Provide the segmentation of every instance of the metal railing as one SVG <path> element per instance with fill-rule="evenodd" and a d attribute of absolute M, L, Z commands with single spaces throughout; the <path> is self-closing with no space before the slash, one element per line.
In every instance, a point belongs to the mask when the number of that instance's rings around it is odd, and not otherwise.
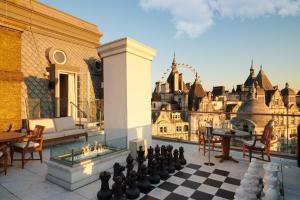
<path fill-rule="evenodd" d="M 152 124 L 152 134 L 155 138 L 162 139 L 167 139 L 191 143 L 198 144 L 198 126 L 206 126 L 207 123 L 213 121 L 213 128 L 227 128 L 243 130 L 249 132 L 250 136 L 253 134 L 262 134 L 264 126 L 268 120 L 274 119 L 274 128 L 271 143 L 271 151 L 273 155 L 277 154 L 291 157 L 295 157 L 298 149 L 299 148 L 297 144 L 298 132 L 300 124 L 300 115 L 291 113 L 281 114 L 271 113 L 231 112 L 210 111 L 206 112 L 181 110 L 152 110 L 152 119 L 155 121 Z M 233 148 L 240 149 L 243 143 L 241 139 L 237 138 L 231 140 L 231 144 Z M 164 118 L 165 120 L 157 121 L 160 114 L 167 115 L 171 120 L 169 121 Z M 172 119 L 172 113 L 180 113 L 180 119 Z M 183 128 L 188 125 L 188 130 Z"/>

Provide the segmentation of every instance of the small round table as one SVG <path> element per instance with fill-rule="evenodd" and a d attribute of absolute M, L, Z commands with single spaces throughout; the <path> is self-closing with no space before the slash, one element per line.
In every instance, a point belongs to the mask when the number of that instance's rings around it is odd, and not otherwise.
<path fill-rule="evenodd" d="M 237 163 L 238 163 L 238 161 L 231 157 L 230 154 L 230 141 L 232 137 L 242 137 L 240 138 L 246 137 L 250 135 L 251 134 L 245 131 L 235 130 L 234 130 L 226 128 L 216 128 L 218 129 L 213 129 L 212 135 L 218 136 L 222 137 L 222 143 L 221 141 L 222 150 L 222 155 L 214 156 L 217 158 L 221 158 L 220 162 L 222 162 L 225 160 L 231 160 Z"/>
<path fill-rule="evenodd" d="M 0 131 L 0 143 L 5 143 L 12 142 L 16 141 L 25 137 L 26 135 L 25 133 L 15 132 L 14 131 L 8 132 L 4 131 Z"/>

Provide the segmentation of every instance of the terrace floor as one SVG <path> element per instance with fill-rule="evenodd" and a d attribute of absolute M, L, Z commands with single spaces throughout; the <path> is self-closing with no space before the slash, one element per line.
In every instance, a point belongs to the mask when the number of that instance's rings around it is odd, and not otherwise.
<path fill-rule="evenodd" d="M 60 187 L 45 180 L 47 169 L 47 165 L 38 161 L 30 161 L 25 165 L 25 169 L 21 170 L 21 162 L 15 161 L 13 167 L 9 167 L 7 176 L 0 174 L 0 199 L 11 200 L 39 200 L 43 199 L 68 200 L 97 200 L 96 196 L 100 186 L 100 181 L 97 181 L 71 192 Z M 276 157 L 272 157 L 272 161 L 277 162 L 281 162 L 283 165 L 283 177 L 285 193 L 285 199 L 291 200 L 295 199 L 299 199 L 300 193 L 300 185 L 298 180 L 300 179 L 300 169 L 296 165 L 296 160 L 284 159 Z M 226 170 L 230 172 L 230 177 L 241 179 L 248 167 L 248 158 L 244 159 L 242 157 L 242 153 L 237 151 L 231 151 L 231 155 L 239 161 L 239 163 L 235 163 L 231 161 L 226 161 L 220 164 L 219 159 L 215 159 L 213 155 L 221 154 L 217 151 L 212 153 L 212 159 L 211 161 L 215 163 L 215 166 L 206 168 L 216 169 L 215 168 Z M 190 163 L 202 165 L 208 160 L 207 153 L 205 158 L 203 155 L 203 151 L 199 152 L 196 145 L 162 141 L 158 140 L 153 140 L 152 146 L 165 144 L 164 145 L 172 144 L 176 148 L 183 146 L 185 150 L 185 156 L 189 164 Z M 46 148 L 43 153 L 44 160 L 48 160 L 50 156 L 50 152 L 49 148 Z"/>

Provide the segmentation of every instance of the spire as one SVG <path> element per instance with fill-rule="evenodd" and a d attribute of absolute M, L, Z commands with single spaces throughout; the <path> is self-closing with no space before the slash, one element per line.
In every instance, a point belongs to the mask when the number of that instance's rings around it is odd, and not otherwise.
<path fill-rule="evenodd" d="M 262 70 L 262 63 L 260 66 L 260 70 Z"/>
<path fill-rule="evenodd" d="M 253 58 L 251 61 L 251 68 L 249 68 L 253 70 Z"/>
<path fill-rule="evenodd" d="M 253 58 L 251 61 L 250 74 L 252 76 L 254 76 L 254 72 L 253 63 Z"/>
<path fill-rule="evenodd" d="M 290 83 L 286 82 L 285 87 L 288 88 L 289 88 L 289 84 Z"/>
<path fill-rule="evenodd" d="M 174 53 L 172 64 L 172 70 L 175 71 L 177 70 L 177 66 L 176 59 L 175 50 Z"/>

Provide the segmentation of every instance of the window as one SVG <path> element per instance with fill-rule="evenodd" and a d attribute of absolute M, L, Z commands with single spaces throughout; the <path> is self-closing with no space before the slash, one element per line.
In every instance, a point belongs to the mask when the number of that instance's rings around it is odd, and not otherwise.
<path fill-rule="evenodd" d="M 167 132 L 167 127 L 164 127 L 164 132 Z"/>
<path fill-rule="evenodd" d="M 153 104 L 153 108 L 156 108 L 156 104 L 154 102 Z"/>
<path fill-rule="evenodd" d="M 188 125 L 185 125 L 184 127 L 184 131 L 188 131 Z"/>
<path fill-rule="evenodd" d="M 163 127 L 160 127 L 160 133 L 164 132 L 163 131 Z"/>
<path fill-rule="evenodd" d="M 177 126 L 176 129 L 177 132 L 181 132 L 182 131 L 182 127 L 181 126 Z"/>

